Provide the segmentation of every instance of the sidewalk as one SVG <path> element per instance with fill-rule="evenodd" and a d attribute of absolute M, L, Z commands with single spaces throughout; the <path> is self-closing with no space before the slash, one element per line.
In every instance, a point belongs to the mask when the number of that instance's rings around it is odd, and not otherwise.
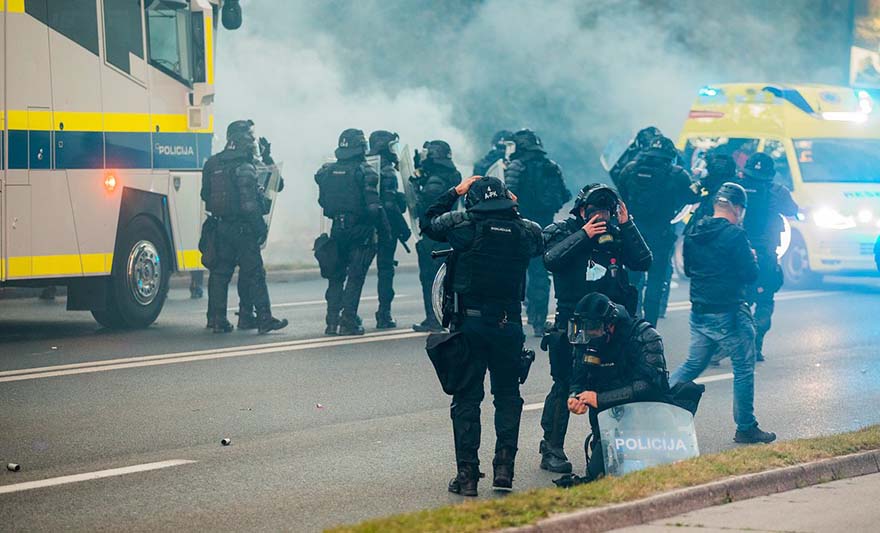
<path fill-rule="evenodd" d="M 703 533 L 742 531 L 817 533 L 856 533 L 880 531 L 880 474 L 871 474 L 757 498 L 704 509 L 656 521 L 645 525 L 613 530 L 619 533 L 652 533 L 693 531 Z"/>

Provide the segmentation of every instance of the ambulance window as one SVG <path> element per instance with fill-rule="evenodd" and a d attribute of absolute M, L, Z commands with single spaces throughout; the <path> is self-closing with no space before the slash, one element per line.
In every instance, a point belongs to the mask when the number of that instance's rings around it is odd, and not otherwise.
<path fill-rule="evenodd" d="M 94 54 L 98 56 L 98 29 L 97 8 L 95 0 L 29 0 L 24 3 L 25 12 Z"/>
<path fill-rule="evenodd" d="M 742 168 L 749 156 L 756 152 L 760 139 L 752 138 L 704 137 L 696 137 L 688 140 L 684 153 L 685 161 L 690 164 L 693 169 L 698 162 L 697 159 L 704 159 L 709 152 L 724 154 L 732 157 L 736 162 L 738 169 Z"/>
<path fill-rule="evenodd" d="M 191 13 L 187 2 L 176 0 L 153 0 L 148 2 L 147 13 L 147 19 L 149 54 L 150 63 L 157 68 L 185 83 L 190 84 L 192 80 L 191 55 Z"/>
<path fill-rule="evenodd" d="M 132 74 L 130 55 L 144 58 L 141 11 L 139 2 L 128 0 L 104 0 L 104 22 L 106 57 L 107 62 L 129 74 Z"/>
<path fill-rule="evenodd" d="M 765 143 L 763 152 L 771 156 L 774 161 L 774 165 L 776 173 L 775 181 L 784 186 L 791 191 L 793 190 L 793 183 L 791 171 L 785 150 L 784 145 L 780 140 L 768 139 Z"/>

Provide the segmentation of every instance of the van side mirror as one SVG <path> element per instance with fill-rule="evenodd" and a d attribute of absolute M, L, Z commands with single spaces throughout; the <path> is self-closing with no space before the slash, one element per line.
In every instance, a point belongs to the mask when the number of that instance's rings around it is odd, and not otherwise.
<path fill-rule="evenodd" d="M 242 24 L 242 12 L 239 0 L 226 0 L 223 4 L 221 17 L 223 26 L 228 30 L 237 30 Z"/>

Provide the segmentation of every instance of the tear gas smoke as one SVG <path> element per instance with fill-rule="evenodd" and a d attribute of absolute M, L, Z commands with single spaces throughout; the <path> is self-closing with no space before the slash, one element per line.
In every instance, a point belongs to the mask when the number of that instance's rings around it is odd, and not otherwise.
<path fill-rule="evenodd" d="M 551 157 L 560 162 L 571 189 L 592 181 L 608 181 L 597 161 L 607 139 L 653 123 L 675 139 L 698 88 L 707 83 L 758 81 L 846 83 L 850 25 L 847 3 L 824 0 L 793 0 L 770 3 L 757 0 L 699 1 L 556 0 L 551 2 L 511 1 L 350 0 L 269 2 L 243 1 L 244 25 L 236 32 L 222 32 L 218 46 L 216 121 L 220 147 L 226 123 L 238 118 L 254 118 L 259 134 L 271 139 L 276 160 L 283 161 L 287 189 L 279 196 L 268 249 L 269 261 L 276 263 L 311 263 L 310 246 L 318 231 L 320 216 L 313 174 L 332 154 L 339 132 L 349 127 L 398 131 L 402 144 L 418 147 L 427 139 L 443 138 L 451 144 L 459 168 L 466 176 L 496 129 L 534 128 L 542 137 Z"/>

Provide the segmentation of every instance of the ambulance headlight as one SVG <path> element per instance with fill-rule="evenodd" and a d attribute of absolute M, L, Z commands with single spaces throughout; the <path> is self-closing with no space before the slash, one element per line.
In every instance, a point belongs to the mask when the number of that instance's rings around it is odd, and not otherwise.
<path fill-rule="evenodd" d="M 815 224 L 821 228 L 842 230 L 852 228 L 856 226 L 855 219 L 851 216 L 845 216 L 835 209 L 828 207 L 824 207 L 816 210 L 812 215 Z"/>
<path fill-rule="evenodd" d="M 869 223 L 872 220 L 874 216 L 872 211 L 868 209 L 863 209 L 858 212 L 857 217 L 860 223 L 865 224 Z"/>

